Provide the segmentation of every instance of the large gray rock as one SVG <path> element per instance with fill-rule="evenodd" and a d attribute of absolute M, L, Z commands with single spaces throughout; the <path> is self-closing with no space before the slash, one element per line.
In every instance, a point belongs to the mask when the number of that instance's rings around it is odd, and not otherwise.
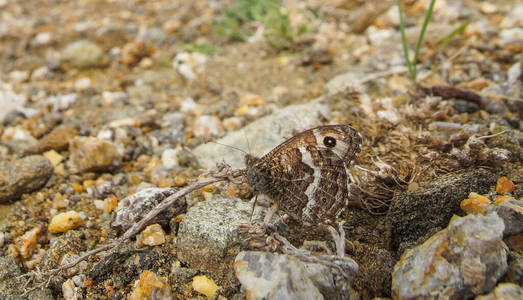
<path fill-rule="evenodd" d="M 29 278 L 20 277 L 22 273 L 19 267 L 11 256 L 0 257 L 0 299 L 7 300 L 35 299 L 48 300 L 54 299 L 50 290 L 46 288 L 40 288 L 28 293 L 27 295 L 23 296 L 21 295 L 26 291 L 22 288 L 25 284 L 25 280 Z M 27 289 L 32 288 L 29 285 Z"/>
<path fill-rule="evenodd" d="M 40 189 L 48 180 L 52 176 L 54 169 L 48 158 L 38 155 L 28 156 L 24 158 L 11 161 L 0 161 L 0 203 L 18 200 L 22 194 L 31 192 Z"/>
<path fill-rule="evenodd" d="M 476 192 L 480 194 L 485 194 L 489 192 L 491 186 L 496 184 L 496 175 L 485 169 L 476 169 L 456 174 L 450 174 L 439 179 L 429 186 L 421 190 L 410 192 L 404 192 L 395 196 L 387 216 L 391 237 L 392 245 L 395 249 L 399 249 L 400 253 L 405 249 L 417 244 L 428 238 L 427 234 L 430 234 L 447 226 L 448 222 L 454 214 L 463 214 L 460 208 L 461 201 L 467 198 L 470 192 Z"/>
<path fill-rule="evenodd" d="M 523 299 L 523 289 L 522 287 L 512 283 L 501 283 L 496 287 L 494 291 L 486 295 L 476 297 L 475 300 L 518 300 Z"/>
<path fill-rule="evenodd" d="M 302 300 L 311 299 L 350 299 L 354 292 L 351 293 L 350 287 L 345 281 L 341 280 L 334 274 L 332 269 L 322 264 L 305 262 L 295 257 L 290 255 L 266 252 L 242 251 L 237 256 L 234 263 L 235 273 L 249 296 L 248 299 L 254 300 L 271 299 L 298 299 Z"/>
<path fill-rule="evenodd" d="M 421 245 L 405 252 L 395 266 L 392 276 L 392 297 L 398 299 L 442 298 L 451 299 L 464 299 L 489 292 L 494 288 L 497 282 L 506 271 L 508 250 L 502 239 L 504 227 L 503 220 L 494 212 L 485 216 L 481 215 L 468 215 L 464 217 L 453 217 L 448 227 L 433 236 Z"/>
<path fill-rule="evenodd" d="M 176 245 L 178 249 L 178 256 L 181 261 L 194 268 L 212 275 L 216 279 L 234 279 L 232 264 L 235 256 L 240 250 L 240 239 L 238 227 L 239 223 L 248 223 L 252 207 L 252 203 L 244 202 L 237 198 L 218 195 L 214 195 L 212 199 L 196 204 L 187 211 L 180 224 Z M 257 206 L 254 214 L 253 219 L 260 220 L 263 211 L 263 207 Z"/>
<path fill-rule="evenodd" d="M 319 99 L 304 104 L 288 106 L 274 113 L 253 122 L 241 130 L 230 133 L 216 142 L 221 144 L 213 143 L 208 143 L 201 145 L 193 150 L 203 168 L 214 168 L 217 163 L 226 162 L 234 168 L 240 168 L 244 167 L 244 159 L 245 153 L 223 145 L 232 146 L 243 150 L 257 156 L 262 156 L 278 145 L 298 132 L 303 130 L 322 125 L 321 119 L 327 116 L 329 111 L 326 105 Z"/>

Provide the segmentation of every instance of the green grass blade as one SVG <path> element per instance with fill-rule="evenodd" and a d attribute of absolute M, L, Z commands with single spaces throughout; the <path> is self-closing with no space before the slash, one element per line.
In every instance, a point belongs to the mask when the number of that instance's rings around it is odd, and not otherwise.
<path fill-rule="evenodd" d="M 409 52 L 408 47 L 405 30 L 404 20 L 401 2 L 401 0 L 396 0 L 397 4 L 399 13 L 400 21 L 400 30 L 402 41 L 402 43 L 404 54 L 406 64 L 412 79 L 415 83 L 415 77 L 416 75 L 409 57 Z"/>
<path fill-rule="evenodd" d="M 415 78 L 416 76 L 416 67 L 415 67 L 418 61 L 419 53 L 420 49 L 426 29 L 430 20 L 436 0 L 431 0 L 428 10 L 425 16 L 424 22 L 419 36 L 418 37 L 417 43 L 415 49 L 415 55 L 413 61 Z"/>
<path fill-rule="evenodd" d="M 446 36 L 438 46 L 440 48 L 442 48 L 446 46 L 456 35 L 461 34 L 465 30 L 469 23 L 466 21 L 461 24 L 448 35 Z"/>

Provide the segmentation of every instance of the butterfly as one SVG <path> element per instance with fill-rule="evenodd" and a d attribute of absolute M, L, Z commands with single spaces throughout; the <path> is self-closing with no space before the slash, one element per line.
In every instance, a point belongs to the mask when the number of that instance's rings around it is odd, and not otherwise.
<path fill-rule="evenodd" d="M 355 128 L 348 125 L 329 125 L 309 129 L 299 133 L 284 142 L 265 155 L 260 158 L 247 154 L 245 158 L 246 169 L 244 178 L 255 194 L 264 194 L 272 198 L 280 211 L 301 222 L 308 225 L 333 223 L 339 214 L 347 205 L 351 190 L 349 171 L 350 164 L 354 161 L 361 149 L 362 138 Z"/>

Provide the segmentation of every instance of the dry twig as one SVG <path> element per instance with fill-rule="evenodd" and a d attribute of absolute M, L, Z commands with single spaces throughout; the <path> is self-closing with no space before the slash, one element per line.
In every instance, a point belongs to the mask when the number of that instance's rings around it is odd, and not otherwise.
<path fill-rule="evenodd" d="M 51 278 L 72 267 L 98 253 L 104 251 L 109 251 L 102 260 L 115 254 L 123 243 L 137 234 L 159 214 L 170 206 L 178 199 L 186 195 L 191 192 L 201 188 L 207 185 L 226 180 L 230 181 L 241 176 L 244 172 L 244 169 L 236 170 L 232 170 L 228 167 L 222 166 L 216 171 L 212 171 L 205 174 L 211 177 L 200 180 L 182 189 L 165 199 L 155 207 L 144 217 L 127 230 L 121 237 L 109 243 L 87 252 L 82 255 L 75 260 L 58 268 L 43 272 L 38 271 L 29 273 L 22 275 L 25 277 L 29 277 L 29 281 L 35 280 L 48 279 L 24 293 L 24 295 L 35 289 L 47 286 Z"/>

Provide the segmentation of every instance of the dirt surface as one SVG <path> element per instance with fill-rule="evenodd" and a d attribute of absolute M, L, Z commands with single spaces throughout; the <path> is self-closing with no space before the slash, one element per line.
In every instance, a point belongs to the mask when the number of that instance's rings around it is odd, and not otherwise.
<path fill-rule="evenodd" d="M 245 16 L 252 12 L 236 3 L 259 3 L 255 1 L 0 1 L 0 149 L 0 160 L 7 165 L 0 172 L 0 183 L 10 194 L 0 201 L 0 256 L 13 256 L 23 272 L 48 271 L 65 263 L 57 260 L 66 254 L 79 255 L 119 236 L 122 232 L 110 226 L 118 201 L 135 192 L 143 182 L 162 187 L 185 187 L 202 172 L 191 150 L 206 141 L 216 140 L 290 105 L 306 104 L 319 96 L 330 112 L 320 120 L 323 124 L 350 123 L 364 136 L 363 149 L 351 171 L 358 193 L 342 216 L 348 240 L 353 243 L 346 251 L 361 267 L 353 287 L 362 298 L 390 297 L 390 272 L 403 251 L 424 241 L 436 231 L 444 228 L 453 214 L 465 215 L 458 204 L 471 192 L 494 195 L 496 179 L 504 175 L 517 185 L 510 194 L 517 199 L 523 196 L 522 70 L 523 66 L 523 6 L 517 1 L 438 1 L 420 50 L 416 87 L 408 72 L 404 59 L 396 5 L 374 1 L 290 1 L 254 20 Z M 57 300 L 74 291 L 80 299 L 146 299 L 149 282 L 138 292 L 135 284 L 145 270 L 153 270 L 171 289 L 173 299 L 203 296 L 190 284 L 199 271 L 179 261 L 174 242 L 182 213 L 163 226 L 166 242 L 156 246 L 135 245 L 134 240 L 125 244 L 120 256 L 99 265 L 101 258 L 95 255 L 71 271 L 52 278 L 48 285 Z M 406 37 L 413 50 L 429 1 L 407 1 L 404 8 Z M 217 193 L 238 196 L 247 201 L 250 195 L 245 186 L 231 184 L 205 188 L 186 197 L 189 207 Z M 325 240 L 333 247 L 328 235 L 314 228 L 306 231 L 292 220 L 280 232 L 298 247 L 306 240 Z M 82 226 L 52 233 L 49 226 L 54 216 L 71 210 L 77 212 Z M 43 155 L 50 161 L 35 175 L 25 172 L 24 157 Z M 223 286 L 224 297 L 243 297 L 238 281 L 212 278 Z M 19 175 L 31 189 L 8 184 Z M 411 220 L 422 223 L 426 214 L 431 222 L 412 228 Z M 453 182 L 451 195 L 445 194 L 447 182 Z M 73 277 L 74 288 L 63 283 Z M 482 175 L 477 181 L 466 178 Z M 14 174 L 13 166 L 23 174 Z"/>

